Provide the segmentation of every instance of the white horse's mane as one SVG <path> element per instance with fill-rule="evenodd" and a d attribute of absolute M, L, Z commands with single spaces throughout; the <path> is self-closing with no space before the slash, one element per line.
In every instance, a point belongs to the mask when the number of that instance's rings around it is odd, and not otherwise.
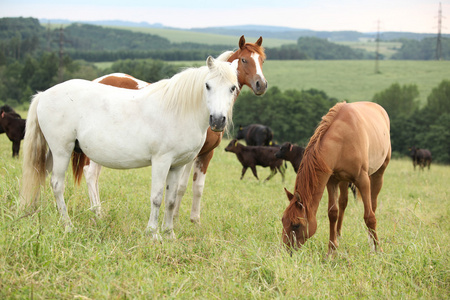
<path fill-rule="evenodd" d="M 225 62 L 229 60 L 228 59 L 235 53 L 232 51 L 226 51 L 220 55 L 216 58 L 217 61 L 221 61 Z"/>
<path fill-rule="evenodd" d="M 196 68 L 188 68 L 179 73 L 175 74 L 172 78 L 162 80 L 152 84 L 147 88 L 150 94 L 162 92 L 164 97 L 161 97 L 163 103 L 163 107 L 175 113 L 183 115 L 190 112 L 197 110 L 202 103 L 204 95 L 204 86 L 207 78 L 212 79 L 219 77 L 222 82 L 223 80 L 233 83 L 237 88 L 238 84 L 236 72 L 228 62 L 219 60 L 219 58 L 223 60 L 224 55 L 230 55 L 226 52 L 214 61 L 214 65 L 211 69 L 207 66 Z"/>

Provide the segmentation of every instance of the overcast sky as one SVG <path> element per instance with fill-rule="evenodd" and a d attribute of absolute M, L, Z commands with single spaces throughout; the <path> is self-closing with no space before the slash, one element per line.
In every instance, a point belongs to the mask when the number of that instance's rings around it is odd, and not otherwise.
<path fill-rule="evenodd" d="M 450 33 L 450 0 L 437 1 L 433 0 L 261 0 L 257 1 L 251 0 L 204 1 L 186 0 L 76 0 L 0 0 L 0 17 L 30 17 L 52 19 L 66 19 L 74 21 L 118 20 L 137 22 L 161 23 L 166 26 L 184 28 L 238 25 L 263 25 L 284 26 L 305 29 L 333 31 L 342 30 L 354 30 L 362 32 L 372 32 L 377 31 L 377 25 L 379 20 L 381 31 L 405 31 L 425 33 L 438 33 L 438 17 L 439 3 L 442 2 L 442 33 Z"/>

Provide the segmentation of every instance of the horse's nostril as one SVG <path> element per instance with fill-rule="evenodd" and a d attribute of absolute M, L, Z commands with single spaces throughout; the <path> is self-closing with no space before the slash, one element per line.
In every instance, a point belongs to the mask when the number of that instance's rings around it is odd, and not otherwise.
<path fill-rule="evenodd" d="M 261 85 L 259 81 L 257 81 L 256 84 L 257 89 L 259 90 L 261 87 Z"/>
<path fill-rule="evenodd" d="M 222 123 L 225 123 L 226 121 L 226 117 L 223 117 L 222 119 Z"/>

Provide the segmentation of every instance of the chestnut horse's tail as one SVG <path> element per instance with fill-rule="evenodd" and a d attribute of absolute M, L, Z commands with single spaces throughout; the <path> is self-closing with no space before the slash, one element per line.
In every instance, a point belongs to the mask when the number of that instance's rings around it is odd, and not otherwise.
<path fill-rule="evenodd" d="M 351 190 L 355 200 L 356 199 L 359 197 L 359 199 L 361 199 L 361 195 L 359 191 L 360 190 L 356 188 L 355 184 L 350 182 L 348 185 L 348 188 Z"/>
<path fill-rule="evenodd" d="M 39 125 L 37 114 L 37 106 L 39 102 L 40 94 L 34 96 L 28 112 L 23 150 L 23 168 L 21 189 L 19 197 L 20 201 L 20 208 L 24 209 L 33 204 L 35 204 L 40 192 L 40 186 L 45 183 L 46 171 L 46 163 L 47 143 Z"/>
<path fill-rule="evenodd" d="M 71 158 L 72 162 L 72 169 L 73 173 L 74 181 L 77 185 L 80 185 L 81 179 L 83 175 L 83 170 L 84 166 L 89 165 L 90 161 L 88 157 L 82 152 L 74 151 Z"/>

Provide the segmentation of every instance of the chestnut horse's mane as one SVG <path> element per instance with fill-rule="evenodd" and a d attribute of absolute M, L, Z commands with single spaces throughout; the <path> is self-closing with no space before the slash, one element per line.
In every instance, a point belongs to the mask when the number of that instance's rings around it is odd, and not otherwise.
<path fill-rule="evenodd" d="M 299 193 L 302 204 L 308 207 L 309 203 L 312 199 L 312 194 L 318 185 L 318 179 L 317 172 L 331 173 L 331 171 L 324 161 L 320 152 L 320 140 L 327 131 L 342 107 L 345 105 L 345 102 L 341 102 L 332 107 L 326 115 L 322 117 L 322 119 L 310 140 L 305 150 L 304 155 L 298 170 L 295 188 L 295 192 Z M 295 201 L 291 201 L 291 202 L 287 209 L 292 221 L 296 218 L 295 210 L 291 207 L 295 207 Z"/>
<path fill-rule="evenodd" d="M 264 51 L 264 47 L 256 45 L 255 43 L 244 43 L 246 44 L 242 47 L 244 48 L 239 50 L 241 50 L 245 49 L 245 48 L 251 52 L 253 52 L 259 54 L 264 61 L 266 58 L 265 52 Z"/>

